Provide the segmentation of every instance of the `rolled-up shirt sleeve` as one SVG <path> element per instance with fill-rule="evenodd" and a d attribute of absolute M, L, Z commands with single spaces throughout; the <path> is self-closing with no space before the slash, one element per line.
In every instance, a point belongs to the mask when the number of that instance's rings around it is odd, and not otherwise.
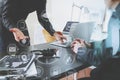
<path fill-rule="evenodd" d="M 46 13 L 46 0 L 41 0 L 41 5 L 39 7 L 38 5 L 37 12 L 38 19 L 40 23 L 50 34 L 51 35 L 53 35 L 55 31 L 52 26 L 52 25 L 49 20 Z"/>
<path fill-rule="evenodd" d="M 77 61 L 78 61 L 82 62 L 80 61 L 87 63 L 91 65 L 98 66 L 99 65 L 104 61 L 112 57 L 111 53 L 112 55 L 112 48 L 108 48 L 103 51 L 102 51 L 99 49 L 90 49 L 85 47 L 81 47 L 79 48 L 78 49 L 78 53 L 77 51 L 76 57 Z"/>
<path fill-rule="evenodd" d="M 11 16 L 12 14 L 12 8 L 11 10 L 13 1 L 11 0 L 4 0 L 3 2 L 2 15 L 2 20 L 3 26 L 7 28 L 9 30 L 11 28 L 15 27 L 15 24 Z M 14 16 L 15 16 L 15 15 L 14 14 Z"/>
<path fill-rule="evenodd" d="M 84 47 L 80 47 L 78 50 L 78 52 L 76 56 L 77 61 L 84 62 L 84 63 L 88 63 L 88 64 L 96 66 L 100 64 L 101 60 L 100 57 L 101 59 L 101 57 L 97 55 L 98 56 L 94 55 L 97 54 L 96 50 L 92 49 L 89 49 Z"/>

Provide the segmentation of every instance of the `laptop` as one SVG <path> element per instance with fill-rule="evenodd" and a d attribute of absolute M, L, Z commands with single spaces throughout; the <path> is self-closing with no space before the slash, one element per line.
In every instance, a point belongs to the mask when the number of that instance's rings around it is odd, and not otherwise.
<path fill-rule="evenodd" d="M 63 30 L 63 34 L 65 35 L 69 35 L 71 26 L 75 26 L 80 22 L 68 21 L 65 26 Z"/>
<path fill-rule="evenodd" d="M 67 41 L 66 41 L 63 43 L 62 43 L 59 41 L 55 41 L 51 43 L 50 44 L 62 47 L 69 47 L 72 39 L 71 38 L 69 34 L 70 34 L 70 29 L 72 26 L 76 26 L 79 22 L 73 21 L 68 21 L 65 26 L 62 32 L 63 34 L 67 39 Z"/>
<path fill-rule="evenodd" d="M 93 31 L 95 27 L 95 22 L 85 22 L 83 23 L 79 23 L 75 26 L 71 27 L 70 32 L 70 36 L 74 39 L 79 38 L 84 40 L 88 42 L 91 42 L 91 36 Z"/>

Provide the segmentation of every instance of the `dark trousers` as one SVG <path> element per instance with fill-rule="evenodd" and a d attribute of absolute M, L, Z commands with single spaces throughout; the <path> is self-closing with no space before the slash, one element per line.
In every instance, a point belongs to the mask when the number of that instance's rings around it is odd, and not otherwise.
<path fill-rule="evenodd" d="M 90 76 L 91 77 L 79 79 L 77 80 L 120 80 L 120 58 L 118 57 L 113 57 L 115 58 L 111 58 L 102 63 L 101 65 L 91 71 Z"/>

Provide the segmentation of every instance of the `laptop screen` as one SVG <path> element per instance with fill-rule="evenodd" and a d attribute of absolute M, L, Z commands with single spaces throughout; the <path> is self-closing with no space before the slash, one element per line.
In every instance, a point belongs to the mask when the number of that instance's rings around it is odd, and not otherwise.
<path fill-rule="evenodd" d="M 71 35 L 73 39 L 78 38 L 82 39 L 89 42 L 92 41 L 90 39 L 94 28 L 95 26 L 95 22 L 87 22 L 83 23 L 79 23 L 75 26 L 71 27 L 70 31 L 70 35 Z"/>
<path fill-rule="evenodd" d="M 65 26 L 63 30 L 63 33 L 69 33 L 70 29 L 72 25 L 76 25 L 80 22 L 68 21 Z"/>

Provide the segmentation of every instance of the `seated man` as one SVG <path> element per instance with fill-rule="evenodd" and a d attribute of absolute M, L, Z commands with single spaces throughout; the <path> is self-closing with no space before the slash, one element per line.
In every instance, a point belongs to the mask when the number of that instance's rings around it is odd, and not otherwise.
<path fill-rule="evenodd" d="M 120 80 L 120 68 L 119 70 L 120 66 L 120 58 L 117 53 L 118 50 L 119 52 L 119 35 L 120 23 L 119 19 L 120 21 L 120 15 L 119 17 L 120 9 L 120 0 L 105 0 L 105 5 L 106 3 L 107 9 L 108 9 L 113 12 L 112 13 L 112 14 L 110 18 L 108 26 L 108 31 L 107 28 L 105 32 L 109 33 L 108 34 L 107 38 L 100 44 L 104 44 L 102 48 L 101 46 L 101 52 L 98 53 L 98 50 L 95 49 L 93 45 L 93 49 L 91 49 L 87 47 L 86 48 L 86 44 L 84 40 L 80 40 L 80 39 L 75 40 L 72 44 L 73 49 L 77 47 L 78 48 L 77 55 L 76 53 L 77 57 L 77 58 L 79 61 L 83 61 L 91 64 L 92 65 L 97 65 L 98 67 L 92 70 L 91 75 L 91 76 L 87 78 L 79 79 L 80 80 Z M 98 54 L 96 57 L 97 52 Z M 110 54 L 111 52 L 112 54 L 112 55 Z M 106 50 L 109 49 L 108 51 Z M 112 51 L 111 49 L 112 47 Z M 114 55 L 116 56 L 113 56 Z"/>

